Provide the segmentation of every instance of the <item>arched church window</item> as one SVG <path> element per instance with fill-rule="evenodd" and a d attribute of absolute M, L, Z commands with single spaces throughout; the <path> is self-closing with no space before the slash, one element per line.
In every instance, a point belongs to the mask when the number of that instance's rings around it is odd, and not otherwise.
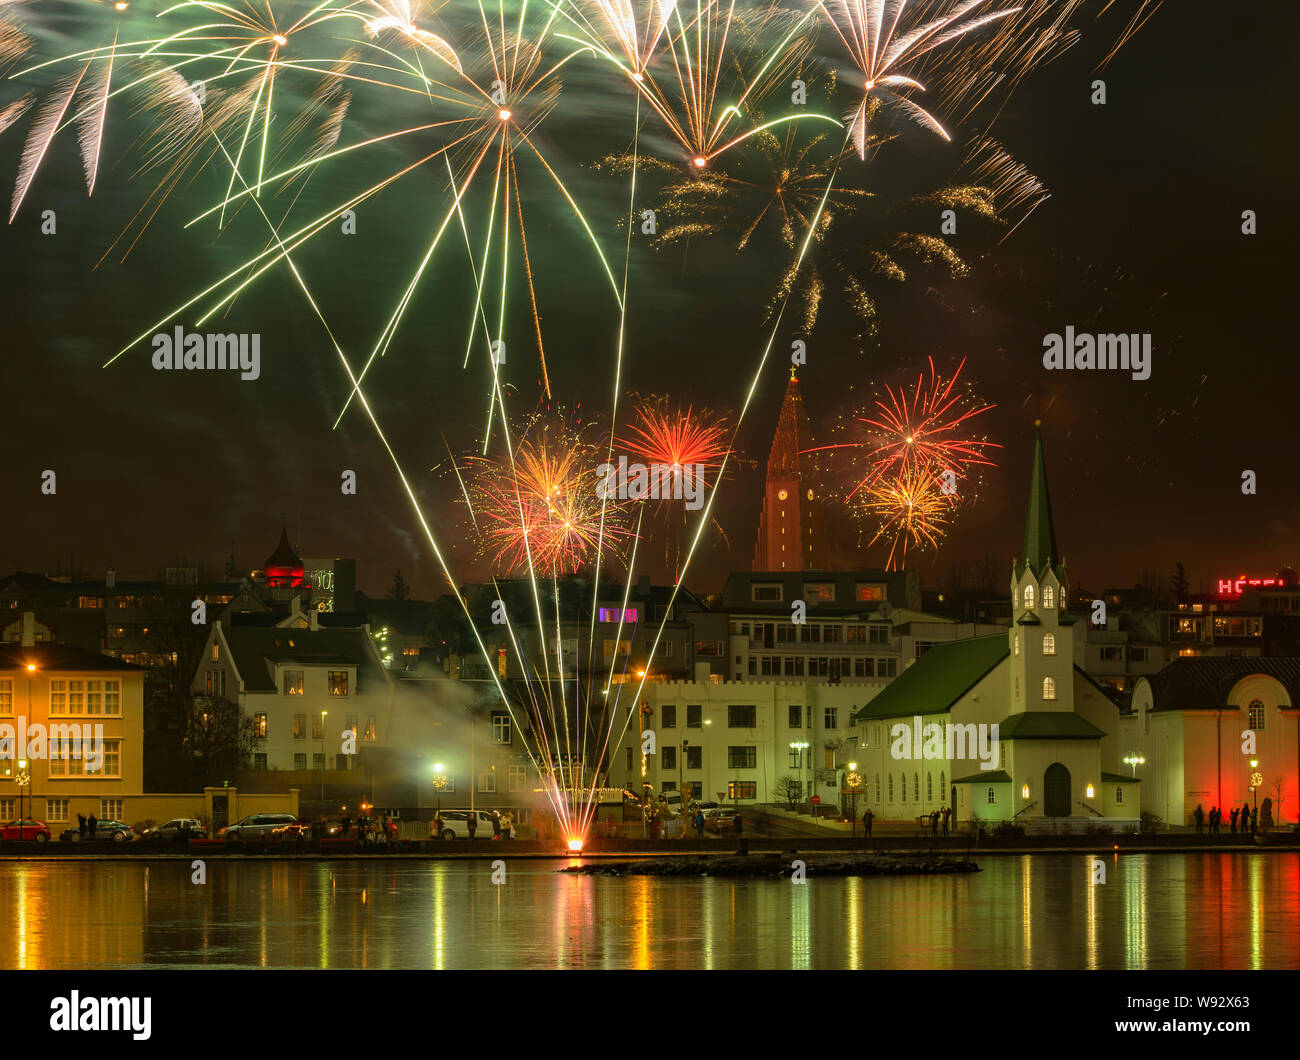
<path fill-rule="evenodd" d="M 933 776 L 931 772 L 927 771 L 927 783 L 926 787 L 927 793 L 927 801 L 933 801 Z"/>
<path fill-rule="evenodd" d="M 941 771 L 939 781 L 941 797 L 943 797 L 946 791 L 946 776 L 944 771 Z"/>
<path fill-rule="evenodd" d="M 920 789 L 919 782 L 919 773 L 914 773 L 913 782 L 913 791 L 914 801 L 919 803 L 920 799 L 919 793 Z"/>
<path fill-rule="evenodd" d="M 1047 585 L 1043 587 L 1042 596 L 1042 606 L 1046 609 L 1054 608 L 1054 591 L 1052 586 Z"/>
<path fill-rule="evenodd" d="M 1056 644 L 1054 634 L 1050 633 L 1043 634 L 1042 650 L 1044 655 L 1056 655 Z"/>
<path fill-rule="evenodd" d="M 1025 585 L 1024 592 L 1024 607 L 1027 609 L 1033 609 L 1035 605 L 1035 592 L 1033 584 Z"/>
<path fill-rule="evenodd" d="M 888 775 L 888 795 L 890 804 L 894 802 L 894 776 L 892 773 Z"/>
<path fill-rule="evenodd" d="M 1047 701 L 1056 699 L 1056 687 L 1054 679 L 1046 676 L 1043 680 L 1043 700 Z"/>
<path fill-rule="evenodd" d="M 996 796 L 994 787 L 991 786 L 987 788 L 987 803 L 993 806 L 996 802 Z"/>

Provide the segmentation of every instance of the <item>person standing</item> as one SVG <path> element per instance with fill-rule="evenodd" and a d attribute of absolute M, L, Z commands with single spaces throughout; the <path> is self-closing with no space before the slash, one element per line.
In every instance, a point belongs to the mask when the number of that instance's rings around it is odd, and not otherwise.
<path fill-rule="evenodd" d="M 1193 816 L 1197 835 L 1203 834 L 1205 814 L 1202 805 L 1198 803 L 1194 811 Z"/>
<path fill-rule="evenodd" d="M 945 805 L 941 810 L 941 824 L 943 837 L 947 838 L 949 834 L 949 827 L 951 812 L 949 808 Z"/>
<path fill-rule="evenodd" d="M 1252 808 L 1250 822 L 1250 826 L 1251 834 L 1257 834 L 1258 828 L 1258 810 Z"/>
<path fill-rule="evenodd" d="M 502 834 L 504 839 L 509 840 L 514 839 L 514 829 L 513 816 L 508 810 L 502 817 L 501 822 Z"/>
<path fill-rule="evenodd" d="M 866 838 L 870 838 L 872 834 L 872 825 L 874 818 L 874 813 L 867 807 L 863 817 L 864 832 Z"/>
<path fill-rule="evenodd" d="M 1237 825 L 1240 809 L 1234 805 L 1232 808 L 1230 815 L 1230 824 L 1231 834 L 1235 835 L 1237 831 Z"/>
<path fill-rule="evenodd" d="M 696 828 L 697 837 L 703 838 L 705 833 L 705 818 L 702 810 L 697 810 L 694 823 Z"/>
<path fill-rule="evenodd" d="M 467 814 L 467 820 L 468 838 L 473 841 L 476 837 L 476 833 L 478 825 L 477 818 L 477 811 L 472 811 Z"/>
<path fill-rule="evenodd" d="M 738 812 L 735 817 L 735 831 L 738 836 L 743 833 L 743 819 Z"/>
<path fill-rule="evenodd" d="M 1217 833 L 1218 807 L 1213 805 L 1208 816 L 1209 830 L 1209 834 L 1213 835 Z"/>
<path fill-rule="evenodd" d="M 491 818 L 494 839 L 500 839 L 502 832 L 500 816 L 499 811 L 493 811 Z"/>
<path fill-rule="evenodd" d="M 97 819 L 93 813 L 87 819 L 88 831 L 88 837 L 91 841 L 95 839 L 96 828 L 98 823 Z"/>
<path fill-rule="evenodd" d="M 78 830 L 80 837 L 84 839 L 87 833 L 87 817 L 83 814 L 77 814 L 78 824 Z"/>

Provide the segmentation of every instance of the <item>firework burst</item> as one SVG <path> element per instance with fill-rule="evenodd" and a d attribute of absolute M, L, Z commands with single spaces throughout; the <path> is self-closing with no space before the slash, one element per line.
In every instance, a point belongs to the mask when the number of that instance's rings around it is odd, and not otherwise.
<path fill-rule="evenodd" d="M 874 99 L 898 109 L 921 125 L 946 140 L 952 139 L 942 123 L 933 114 L 901 91 L 926 91 L 921 82 L 903 72 L 926 55 L 948 47 L 983 26 L 1013 14 L 1018 8 L 990 10 L 991 0 L 964 0 L 939 6 L 919 0 L 818 0 L 818 7 L 825 12 L 863 80 L 861 98 L 845 117 L 851 139 L 861 159 L 866 159 L 869 120 L 873 112 L 868 103 Z"/>
<path fill-rule="evenodd" d="M 590 430 L 552 422 L 535 421 L 524 430 L 512 453 L 503 459 L 477 455 L 469 457 L 463 470 L 472 520 L 477 528 L 481 549 L 496 570 L 506 574 L 533 571 L 553 577 L 592 569 L 598 554 L 606 561 L 619 562 L 634 536 L 627 513 L 617 502 L 604 504 L 596 489 L 596 470 L 602 459 L 603 448 Z"/>
<path fill-rule="evenodd" d="M 890 548 L 885 566 L 887 570 L 903 569 L 909 552 L 937 546 L 946 532 L 952 509 L 951 498 L 943 494 L 943 482 L 920 468 L 906 468 L 895 474 L 860 484 L 857 494 L 857 505 L 865 516 L 874 523 L 874 532 L 868 543 L 868 548 L 883 538 L 889 542 Z"/>

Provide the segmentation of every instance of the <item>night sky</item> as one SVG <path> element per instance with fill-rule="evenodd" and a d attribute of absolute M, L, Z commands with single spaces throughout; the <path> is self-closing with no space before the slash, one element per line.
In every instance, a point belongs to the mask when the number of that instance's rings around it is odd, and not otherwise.
<path fill-rule="evenodd" d="M 1293 409 L 1297 387 L 1293 269 L 1300 12 L 1273 3 L 1246 17 L 1220 3 L 1168 2 L 1099 76 L 1092 71 L 1120 27 L 1113 18 L 1019 88 L 993 132 L 1049 189 L 1052 197 L 962 280 L 923 276 L 883 301 L 878 339 L 862 343 L 832 311 L 813 334 L 801 381 L 815 436 L 881 385 L 912 381 L 931 355 L 948 372 L 961 360 L 980 397 L 996 404 L 983 427 L 1004 449 L 940 550 L 912 563 L 932 588 L 950 565 L 994 555 L 1007 569 L 1020 543 L 1035 416 L 1041 415 L 1059 541 L 1076 583 L 1099 591 L 1184 562 L 1195 592 L 1233 573 L 1266 574 L 1298 562 Z M 399 566 L 418 597 L 446 588 L 371 426 L 354 409 L 331 431 L 348 384 L 326 337 L 283 268 L 268 276 L 204 330 L 260 332 L 262 378 L 152 370 L 147 340 L 106 369 L 103 362 L 162 315 L 261 247 L 265 230 L 248 210 L 219 239 L 213 226 L 181 227 L 222 195 L 225 179 L 209 170 L 170 197 L 124 263 L 120 251 L 97 263 L 155 186 L 149 175 L 134 179 L 130 144 L 143 126 L 124 115 L 109 127 L 100 184 L 87 200 L 73 135 L 61 135 L 15 223 L 0 231 L 7 456 L 0 469 L 6 503 L 0 526 L 0 568 L 54 571 L 60 564 L 149 578 L 165 566 L 201 563 L 218 572 L 232 547 L 241 567 L 257 567 L 276 544 L 282 515 L 303 555 L 356 557 L 359 587 L 378 594 Z M 725 410 L 738 407 L 766 337 L 762 301 L 780 263 L 718 245 L 656 251 L 634 239 L 624 386 Z M 461 581 L 484 573 L 463 533 L 447 456 L 474 446 L 487 412 L 482 358 L 461 371 L 472 284 L 458 231 L 368 386 L 375 406 Z M 596 411 L 609 403 L 617 311 L 555 185 L 534 165 L 524 206 L 556 403 Z M 438 173 L 417 174 L 359 211 L 357 235 L 325 234 L 298 258 L 342 344 L 359 363 L 398 299 L 438 218 Z M 558 106 L 536 134 L 620 267 L 626 184 L 592 165 L 630 140 L 631 98 L 620 87 L 575 63 Z M 737 444 L 751 464 L 724 486 L 716 513 L 732 545 L 711 544 L 687 584 L 716 590 L 727 570 L 750 567 L 764 462 L 788 374 L 789 329 L 783 330 Z M 1070 325 L 1079 331 L 1153 333 L 1153 372 L 1143 383 L 1122 372 L 1044 372 L 1042 337 Z M 539 390 L 525 302 L 513 299 L 506 333 L 513 408 L 531 410 Z M 889 149 L 890 180 L 958 160 L 913 125 Z M 324 207 L 354 191 L 367 173 L 321 171 L 307 184 L 299 208 Z M 0 185 L 13 180 L 26 122 L 0 136 Z M 385 127 L 369 99 L 349 115 L 360 130 Z M 398 146 L 369 172 L 382 175 L 415 152 Z M 341 470 L 358 472 L 358 496 L 340 495 Z M 1107 105 L 1089 103 L 1094 75 L 1107 81 Z M 1242 470 L 1258 472 L 1258 496 L 1241 495 Z M 1242 210 L 1257 211 L 1259 235 L 1241 235 Z M 41 496 L 40 475 L 57 470 L 58 496 Z M 39 234 L 43 209 L 57 211 L 57 235 Z M 857 566 L 881 566 L 884 550 L 862 551 Z"/>

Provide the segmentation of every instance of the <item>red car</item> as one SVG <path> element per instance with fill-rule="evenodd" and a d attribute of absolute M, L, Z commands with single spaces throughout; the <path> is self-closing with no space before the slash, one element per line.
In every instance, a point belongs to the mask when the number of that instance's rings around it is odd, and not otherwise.
<path fill-rule="evenodd" d="M 7 841 L 14 840 L 34 840 L 38 842 L 48 842 L 51 838 L 51 832 L 43 821 L 30 819 L 14 820 L 0 826 L 0 838 Z"/>

